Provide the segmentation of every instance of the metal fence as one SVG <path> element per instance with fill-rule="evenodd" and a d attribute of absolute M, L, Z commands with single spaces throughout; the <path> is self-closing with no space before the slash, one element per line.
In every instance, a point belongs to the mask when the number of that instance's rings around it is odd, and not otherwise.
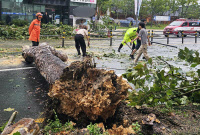
<path fill-rule="evenodd" d="M 110 40 L 110 46 L 114 45 L 113 44 L 113 40 L 123 40 L 123 38 L 121 39 L 117 38 L 119 37 L 123 37 L 125 32 L 126 32 L 126 31 L 106 30 L 108 31 L 104 30 L 99 30 L 101 31 L 88 31 L 88 33 L 89 41 L 94 40 Z M 166 38 L 163 34 L 163 32 L 164 31 L 152 30 L 148 30 L 148 34 L 150 38 L 150 41 L 153 42 L 155 38 L 156 39 L 166 39 L 166 43 L 169 44 L 170 40 L 170 38 L 177 38 L 179 37 L 172 36 L 171 37 L 169 32 L 167 32 Z M 181 37 L 179 38 L 182 38 L 182 44 L 184 43 L 184 39 L 186 38 L 191 38 L 194 39 L 194 42 L 197 43 L 197 39 L 199 35 L 200 31 L 193 31 L 196 33 L 192 34 L 184 33 L 186 31 L 180 31 L 181 33 Z M 121 34 L 113 34 L 113 32 L 117 33 L 117 32 Z M 187 36 L 187 37 L 184 35 L 192 35 L 189 37 Z M 162 34 L 156 34 L 158 33 L 162 33 Z M 159 37 L 160 36 L 162 37 Z"/>
<path fill-rule="evenodd" d="M 88 35 L 89 41 L 105 40 L 110 41 L 110 46 L 114 45 L 113 44 L 113 41 L 117 40 L 121 40 L 122 42 L 125 33 L 126 31 L 108 30 L 101 30 L 97 31 L 88 31 Z M 166 39 L 166 44 L 169 44 L 171 38 L 179 38 L 174 36 L 169 36 L 173 34 L 170 34 L 170 32 L 165 32 L 167 33 L 166 38 L 163 34 L 163 31 L 155 30 L 148 30 L 148 35 L 152 43 L 157 39 Z M 194 42 L 197 43 L 197 40 L 199 36 L 200 31 L 194 31 L 193 30 L 194 34 L 183 33 L 186 31 L 180 31 L 181 33 L 181 37 L 179 37 L 180 38 L 182 39 L 182 44 L 184 43 L 184 39 L 189 38 L 194 39 Z M 40 35 L 43 36 L 49 36 L 58 37 L 62 39 L 62 47 L 64 47 L 65 32 L 63 32 L 63 35 Z M 113 32 L 115 33 L 119 33 L 117 34 L 113 34 Z M 185 37 L 187 36 L 185 35 L 191 35 L 189 36 Z M 120 37 L 122 38 L 119 38 Z"/>

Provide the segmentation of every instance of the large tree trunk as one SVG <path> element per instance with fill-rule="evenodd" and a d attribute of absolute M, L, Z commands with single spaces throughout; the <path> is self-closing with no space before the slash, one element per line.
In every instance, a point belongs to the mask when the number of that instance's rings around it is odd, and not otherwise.
<path fill-rule="evenodd" d="M 40 72 L 50 84 L 50 89 L 48 95 L 52 98 L 56 98 L 60 100 L 60 106 L 56 109 L 61 113 L 66 114 L 73 117 L 78 120 L 79 114 L 84 113 L 90 120 L 96 120 L 99 116 L 105 120 L 109 117 L 114 115 L 117 106 L 120 101 L 125 99 L 127 96 L 128 89 L 132 87 L 124 80 L 116 75 L 113 70 L 108 71 L 101 69 L 96 69 L 94 64 L 91 58 L 86 58 L 81 61 L 77 61 L 68 66 L 63 61 L 52 53 L 54 49 L 47 45 L 42 45 L 44 46 L 32 47 L 28 49 L 24 49 L 23 53 L 23 57 L 27 60 L 27 58 L 35 61 L 36 66 Z M 58 51 L 59 57 L 63 56 Z"/>
<path fill-rule="evenodd" d="M 68 58 L 67 55 L 60 53 L 62 52 L 57 51 L 52 47 L 46 44 L 47 43 L 42 43 L 41 45 L 37 47 L 33 47 L 29 48 L 30 47 L 24 47 L 23 50 L 23 54 L 22 54 L 26 61 L 26 62 L 30 63 L 34 61 L 37 68 L 45 79 L 51 84 L 55 82 L 55 80 L 59 79 L 63 72 L 63 70 L 67 65 L 62 61 L 67 61 Z"/>

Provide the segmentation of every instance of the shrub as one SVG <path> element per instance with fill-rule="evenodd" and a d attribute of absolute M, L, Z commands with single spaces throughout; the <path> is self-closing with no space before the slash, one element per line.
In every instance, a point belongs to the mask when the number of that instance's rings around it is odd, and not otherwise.
<path fill-rule="evenodd" d="M 5 21 L 0 21 L 0 25 L 5 25 L 6 24 Z"/>
<path fill-rule="evenodd" d="M 29 35 L 29 30 L 28 32 L 29 27 L 30 26 L 26 25 L 22 27 L 17 26 L 18 24 L 17 25 L 13 24 L 10 26 L 0 27 L 0 38 L 5 39 L 26 39 Z M 58 28 L 56 25 L 50 24 L 42 24 L 42 27 L 40 33 L 42 35 L 63 35 L 63 32 L 65 32 L 64 36 L 72 36 L 73 28 L 72 26 L 67 25 L 63 25 L 61 24 Z"/>
<path fill-rule="evenodd" d="M 13 24 L 17 26 L 24 26 L 30 24 L 26 21 L 24 20 L 14 19 L 16 20 L 12 20 L 11 24 Z"/>

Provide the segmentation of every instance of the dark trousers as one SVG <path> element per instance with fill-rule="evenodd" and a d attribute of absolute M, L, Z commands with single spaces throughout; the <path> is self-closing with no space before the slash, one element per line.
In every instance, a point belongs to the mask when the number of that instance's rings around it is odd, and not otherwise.
<path fill-rule="evenodd" d="M 39 42 L 32 41 L 32 46 L 38 46 L 39 44 Z"/>
<path fill-rule="evenodd" d="M 76 34 L 75 37 L 75 46 L 77 50 L 79 56 L 81 54 L 80 51 L 80 46 L 81 48 L 81 49 L 84 57 L 85 55 L 86 57 L 86 46 L 85 41 L 83 35 L 79 34 Z"/>
<path fill-rule="evenodd" d="M 137 40 L 137 44 L 135 48 L 137 50 L 140 48 L 141 44 L 141 40 Z"/>
<path fill-rule="evenodd" d="M 132 50 L 134 50 L 135 49 L 135 45 L 136 46 L 134 42 L 133 41 Z"/>

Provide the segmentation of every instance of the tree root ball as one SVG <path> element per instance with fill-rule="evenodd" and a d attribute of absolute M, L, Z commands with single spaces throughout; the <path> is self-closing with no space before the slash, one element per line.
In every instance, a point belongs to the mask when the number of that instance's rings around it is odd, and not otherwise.
<path fill-rule="evenodd" d="M 59 99 L 61 102 L 58 108 L 58 112 L 71 116 L 77 120 L 79 113 L 84 112 L 90 120 L 96 120 L 99 116 L 105 120 L 109 117 L 113 116 L 117 107 L 118 103 L 126 98 L 128 93 L 128 89 L 131 88 L 127 81 L 123 80 L 122 77 L 118 77 L 112 70 L 108 71 L 101 69 L 94 69 L 91 59 L 86 59 L 83 61 L 77 61 L 73 63 L 69 66 L 64 69 L 63 76 L 52 85 L 49 91 L 49 95 L 50 97 Z"/>

